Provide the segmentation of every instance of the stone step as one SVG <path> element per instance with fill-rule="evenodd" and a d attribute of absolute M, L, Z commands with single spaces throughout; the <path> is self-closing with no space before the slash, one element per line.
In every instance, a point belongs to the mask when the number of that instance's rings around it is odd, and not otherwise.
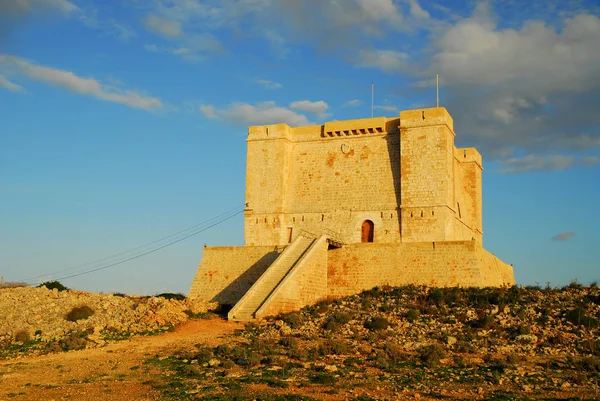
<path fill-rule="evenodd" d="M 269 268 L 265 271 L 261 277 L 232 309 L 229 314 L 229 318 L 241 321 L 250 321 L 254 319 L 254 314 L 285 277 L 301 257 L 316 239 L 303 236 L 298 236 L 282 253 Z"/>

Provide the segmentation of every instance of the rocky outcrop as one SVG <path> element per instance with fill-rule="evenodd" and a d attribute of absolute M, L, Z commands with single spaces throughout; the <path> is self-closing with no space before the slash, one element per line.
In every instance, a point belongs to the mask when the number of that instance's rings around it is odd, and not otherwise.
<path fill-rule="evenodd" d="M 0 289 L 0 345 L 8 346 L 13 343 L 28 342 L 24 339 L 39 343 L 50 343 L 59 341 L 72 333 L 84 333 L 89 343 L 101 343 L 106 339 L 165 330 L 188 319 L 190 315 L 207 310 L 206 306 L 187 299 L 183 301 L 154 297 L 119 296 L 70 290 L 65 291 L 51 290 L 46 288 L 21 287 Z M 88 306 L 94 314 L 86 318 L 74 321 L 67 320 L 67 315 L 72 309 L 81 306 Z"/>

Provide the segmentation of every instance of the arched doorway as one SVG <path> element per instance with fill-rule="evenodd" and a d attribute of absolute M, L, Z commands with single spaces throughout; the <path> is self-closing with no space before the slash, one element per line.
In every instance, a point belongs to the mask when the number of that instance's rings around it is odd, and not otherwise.
<path fill-rule="evenodd" d="M 362 243 L 373 242 L 374 234 L 374 223 L 370 220 L 366 220 L 362 223 L 361 232 L 361 241 Z"/>

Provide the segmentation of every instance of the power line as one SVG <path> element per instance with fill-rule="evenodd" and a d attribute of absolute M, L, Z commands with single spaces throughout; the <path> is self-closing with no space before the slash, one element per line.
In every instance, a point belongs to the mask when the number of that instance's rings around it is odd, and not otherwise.
<path fill-rule="evenodd" d="M 57 278 L 55 280 L 62 280 L 83 275 L 118 265 L 141 257 L 150 254 L 203 232 L 232 218 L 243 212 L 243 208 L 238 207 L 227 212 L 223 213 L 204 222 L 197 224 L 186 229 L 127 251 L 123 252 L 85 264 L 71 268 L 65 269 L 49 274 L 41 275 L 25 281 L 33 285 L 32 281 L 41 277 L 52 277 L 59 273 L 95 264 L 99 262 L 109 260 L 114 258 L 146 247 L 149 245 L 158 243 L 167 239 L 191 230 L 212 221 L 216 219 L 221 219 L 206 227 L 195 231 L 182 237 L 169 242 L 165 244 L 136 255 L 128 257 L 126 259 L 114 262 L 101 266 Z M 34 283 L 39 284 L 39 280 Z"/>
<path fill-rule="evenodd" d="M 84 267 L 92 265 L 115 258 L 118 256 L 124 255 L 146 247 L 163 241 L 166 239 L 173 237 L 209 223 L 214 220 L 218 219 L 233 212 L 237 211 L 245 206 L 239 206 L 235 208 L 214 217 L 185 229 L 161 238 L 128 250 L 102 258 L 94 261 L 60 270 L 53 272 L 54 273 L 40 275 L 24 280 L 26 282 L 33 281 L 39 278 L 51 276 L 61 273 L 78 269 Z"/>

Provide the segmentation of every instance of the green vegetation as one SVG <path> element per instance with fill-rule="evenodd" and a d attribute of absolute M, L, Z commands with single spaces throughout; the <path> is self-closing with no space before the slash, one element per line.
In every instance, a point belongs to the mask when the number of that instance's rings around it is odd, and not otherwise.
<path fill-rule="evenodd" d="M 59 291 L 66 291 L 69 289 L 63 285 L 58 281 L 46 281 L 38 285 L 38 289 L 40 287 L 45 287 L 50 290 L 56 289 Z"/>
<path fill-rule="evenodd" d="M 80 305 L 82 306 L 75 307 L 66 315 L 65 319 L 72 322 L 75 322 L 79 320 L 83 320 L 88 318 L 93 315 L 94 315 L 94 311 L 93 309 L 86 305 Z"/>
<path fill-rule="evenodd" d="M 184 294 L 180 293 L 161 293 L 154 296 L 157 297 L 158 297 L 171 300 L 171 299 L 174 300 L 182 301 L 186 299 L 186 297 Z"/>

